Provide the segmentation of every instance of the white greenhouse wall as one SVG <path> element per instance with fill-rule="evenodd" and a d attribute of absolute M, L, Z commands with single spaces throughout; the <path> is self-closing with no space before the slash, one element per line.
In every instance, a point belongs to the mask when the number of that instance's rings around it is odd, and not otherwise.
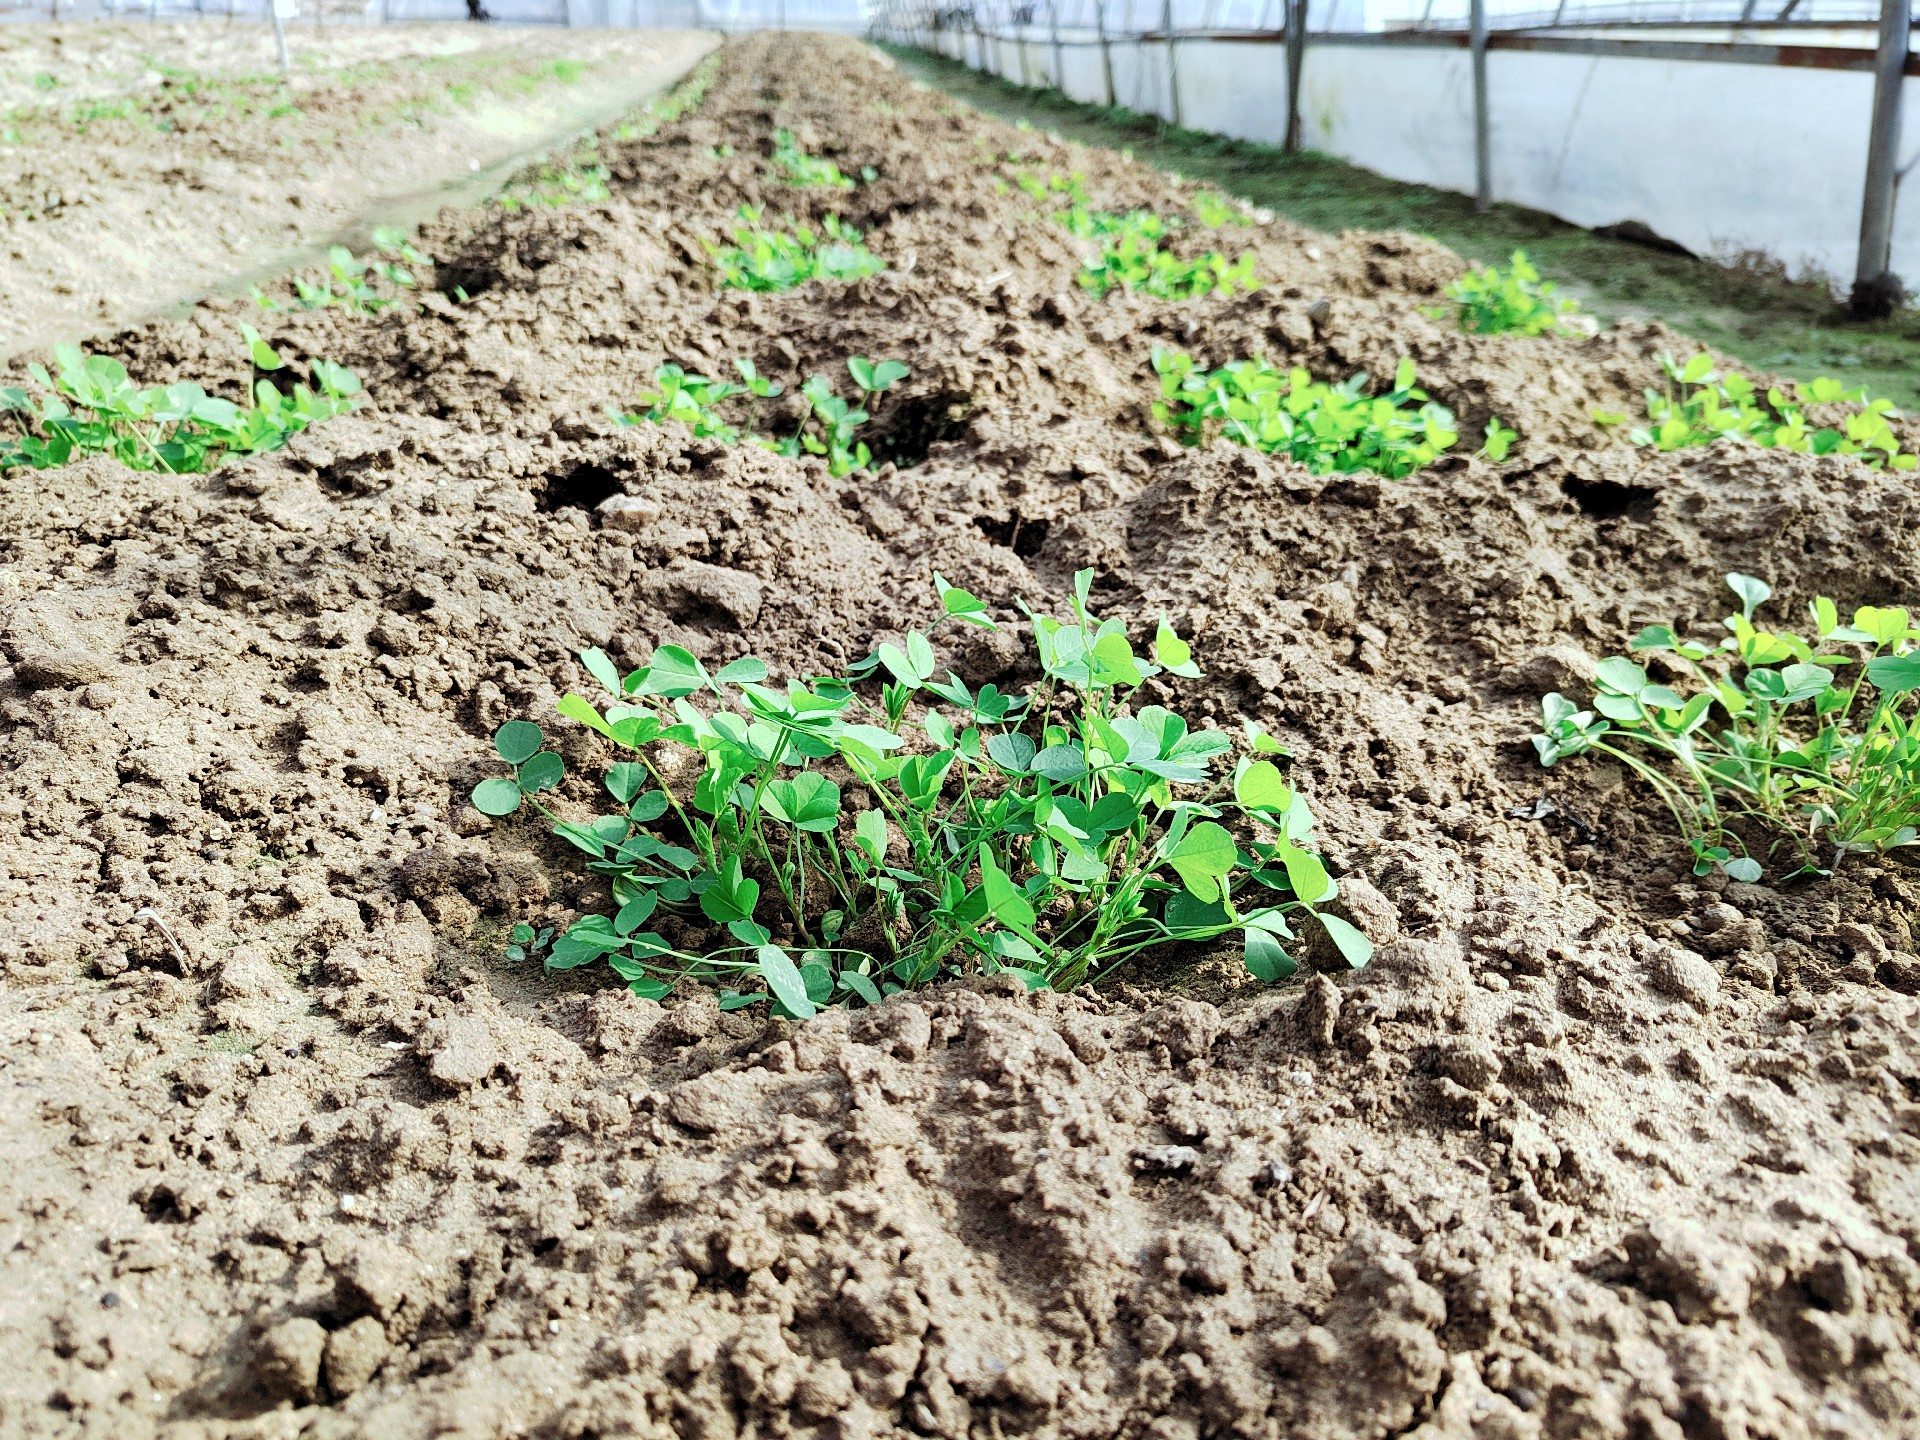
<path fill-rule="evenodd" d="M 1851 280 L 1856 259 L 1873 77 L 1866 72 L 1494 49 L 1487 58 L 1494 198 L 1533 207 L 1587 227 L 1635 221 L 1699 254 L 1725 259 L 1754 251 L 1783 262 L 1795 273 Z M 1474 187 L 1470 57 L 1463 48 L 1315 43 L 1303 63 L 1301 116 L 1304 144 L 1394 179 L 1470 193 Z M 1284 44 L 1180 40 L 1175 59 L 1181 124 L 1272 145 L 1284 138 L 1287 111 Z M 1094 31 L 1062 31 L 1063 90 L 1073 98 L 1173 118 L 1165 42 L 1111 41 L 1112 97 Z M 1030 26 L 1020 42 L 948 31 L 919 36 L 926 47 L 1020 84 L 1058 84 L 1051 34 Z M 1908 195 L 1897 204 L 1891 268 L 1920 290 L 1920 198 Z M 1906 82 L 1901 166 L 1920 159 L 1920 78 Z"/>

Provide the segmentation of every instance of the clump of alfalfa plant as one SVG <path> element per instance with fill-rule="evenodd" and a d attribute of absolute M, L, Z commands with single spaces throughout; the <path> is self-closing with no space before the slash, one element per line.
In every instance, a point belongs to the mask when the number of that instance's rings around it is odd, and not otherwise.
<path fill-rule="evenodd" d="M 612 196 L 608 184 L 611 172 L 602 159 L 595 144 L 587 143 L 560 160 L 540 164 L 512 181 L 494 199 L 494 203 L 509 213 L 532 209 L 555 209 L 574 204 L 590 204 L 607 200 Z"/>
<path fill-rule="evenodd" d="M 373 270 L 379 277 L 403 289 L 417 288 L 419 278 L 408 266 L 430 266 L 436 263 L 433 258 L 415 247 L 404 231 L 396 227 L 378 227 L 371 233 L 378 257 L 370 262 Z"/>
<path fill-rule="evenodd" d="M 742 224 L 734 228 L 732 247 L 703 242 L 720 272 L 720 287 L 762 292 L 785 291 L 817 278 L 845 283 L 880 273 L 886 265 L 866 247 L 861 232 L 832 215 L 827 216 L 819 232 L 802 225 L 788 231 L 761 225 L 761 212 L 750 206 L 738 211 Z"/>
<path fill-rule="evenodd" d="M 1457 304 L 1462 329 L 1479 334 L 1513 333 L 1535 336 L 1576 326 L 1579 304 L 1571 298 L 1556 298 L 1556 285 L 1543 279 L 1522 250 L 1514 251 L 1507 272 L 1491 265 L 1468 273 L 1448 287 L 1447 296 Z"/>
<path fill-rule="evenodd" d="M 1251 753 L 1222 769 L 1231 739 L 1136 698 L 1143 682 L 1164 672 L 1197 676 L 1187 644 L 1162 620 L 1145 657 L 1136 652 L 1123 624 L 1090 612 L 1092 571 L 1079 573 L 1069 617 L 1031 616 L 1044 681 L 1020 697 L 938 673 L 930 638 L 916 630 L 844 675 L 771 685 L 763 662 L 742 657 L 711 673 L 688 650 L 661 645 L 649 665 L 624 675 L 597 649 L 581 659 L 613 701 L 603 709 L 568 693 L 558 711 L 610 740 L 625 757 L 606 771 L 607 814 L 561 820 L 538 798 L 562 782 L 564 766 L 533 722 L 509 721 L 494 739 L 514 775 L 481 781 L 472 800 L 484 814 L 509 815 L 529 798 L 610 883 L 614 912 L 579 918 L 551 946 L 546 965 L 566 969 L 605 958 L 637 993 L 660 998 L 686 979 L 719 986 L 727 1009 L 769 998 L 780 1014 L 805 1017 L 824 1005 L 881 997 L 951 975 L 1012 973 L 1030 987 L 1068 988 L 1101 977 L 1142 952 L 1239 933 L 1248 970 L 1269 982 L 1295 970 L 1286 947 L 1305 920 L 1322 926 L 1352 966 L 1372 953 L 1359 930 L 1314 908 L 1334 898 L 1338 887 L 1307 843 L 1314 817 L 1275 763 L 1285 752 L 1249 725 Z M 945 616 L 993 629 L 985 604 L 935 576 Z"/>
<path fill-rule="evenodd" d="M 1704 351 L 1683 364 L 1668 354 L 1657 357 L 1666 378 L 1664 388 L 1645 390 L 1649 424 L 1628 431 L 1631 443 L 1665 452 L 1706 445 L 1727 437 L 1745 437 L 1760 445 L 1816 455 L 1855 455 L 1873 468 L 1915 469 L 1920 457 L 1902 451 L 1889 421 L 1899 416 L 1891 402 L 1826 377 L 1796 387 L 1794 398 L 1776 385 L 1761 395 L 1755 383 L 1740 374 L 1721 375 Z M 1807 404 L 1860 406 L 1843 419 L 1843 428 L 1809 426 L 1804 409 Z M 1626 416 L 1597 410 L 1593 419 L 1605 426 L 1623 424 Z"/>
<path fill-rule="evenodd" d="M 1920 832 L 1920 652 L 1920 633 L 1903 607 L 1861 607 L 1845 625 L 1833 601 L 1822 596 L 1811 603 L 1814 637 L 1757 629 L 1752 617 L 1772 593 L 1764 581 L 1737 573 L 1726 577 L 1742 608 L 1724 622 L 1729 634 L 1716 645 L 1688 642 L 1667 626 L 1648 626 L 1633 640 L 1630 651 L 1659 661 L 1661 680 L 1631 657 L 1602 661 L 1590 710 L 1555 692 L 1543 699 L 1543 731 L 1532 739 L 1544 765 L 1594 750 L 1618 760 L 1656 789 L 1692 850 L 1698 875 L 1719 867 L 1736 880 L 1757 881 L 1764 871 L 1741 835 L 1764 836 L 1769 853 L 1784 846 L 1794 861 L 1792 873 L 1826 870 L 1853 851 L 1882 851 L 1914 844 Z"/>
<path fill-rule="evenodd" d="M 350 370 L 317 358 L 308 363 L 314 386 L 296 382 L 286 393 L 268 378 L 256 381 L 251 406 L 210 395 L 191 381 L 147 390 L 132 384 L 122 363 L 110 357 L 84 354 L 74 345 L 55 346 L 57 376 L 36 363 L 28 368 L 41 393 L 36 395 L 21 387 L 0 387 L 0 412 L 18 416 L 19 437 L 0 443 L 0 472 L 19 467 L 45 470 L 91 454 L 108 454 L 130 469 L 204 473 L 234 456 L 281 448 L 294 433 L 354 409 L 361 383 Z M 285 367 L 286 361 L 249 326 L 242 326 L 254 367 L 271 372 Z"/>
<path fill-rule="evenodd" d="M 1176 255 L 1162 244 L 1169 228 L 1166 221 L 1149 211 L 1135 211 L 1122 215 L 1075 206 L 1056 218 L 1075 235 L 1099 240 L 1099 254 L 1082 265 L 1078 278 L 1084 289 L 1102 298 L 1116 287 L 1160 299 L 1185 300 L 1216 293 L 1227 295 L 1260 288 L 1250 250 L 1234 261 L 1212 250 L 1190 259 Z"/>
<path fill-rule="evenodd" d="M 298 309 L 346 308 L 357 313 L 374 314 L 398 302 L 399 295 L 383 294 L 372 282 L 382 281 L 399 293 L 418 288 L 418 278 L 409 266 L 433 264 L 432 260 L 413 246 L 401 230 L 382 226 L 374 232 L 376 254 L 369 258 L 356 257 L 346 246 L 334 245 L 329 248 L 327 273 L 318 281 L 295 275 L 291 280 Z M 289 308 L 287 304 L 270 296 L 257 285 L 252 288 L 252 297 L 263 310 L 278 311 Z"/>
<path fill-rule="evenodd" d="M 792 130 L 783 128 L 776 130 L 771 161 L 773 170 L 783 183 L 797 187 L 853 188 L 856 181 L 842 172 L 835 162 L 823 157 L 811 155 L 801 148 Z M 877 172 L 870 167 L 863 167 L 862 178 L 869 181 L 877 178 Z"/>
<path fill-rule="evenodd" d="M 1076 238 L 1098 242 L 1098 253 L 1085 261 L 1078 277 L 1081 286 L 1101 298 L 1116 287 L 1162 299 L 1187 300 L 1217 292 L 1226 295 L 1260 288 L 1251 251 L 1234 260 L 1213 251 L 1189 259 L 1174 254 L 1163 243 L 1182 223 L 1142 208 L 1120 213 L 1089 206 L 1081 174 L 1043 176 L 1031 169 L 1017 168 L 1008 173 L 1027 196 L 1047 204 L 1065 201 L 1048 216 Z M 1203 190 L 1196 202 L 1196 212 L 1204 225 L 1217 226 L 1240 215 L 1217 196 Z"/>
<path fill-rule="evenodd" d="M 638 400 L 648 408 L 638 417 L 609 407 L 609 416 L 622 425 L 633 425 L 643 419 L 656 425 L 672 421 L 686 425 L 696 437 L 716 439 L 729 446 L 742 439 L 742 428 L 726 420 L 718 407 L 735 397 L 770 398 L 781 394 L 783 388 L 761 376 L 750 359 L 735 360 L 740 382 L 720 380 L 689 371 L 669 361 L 653 373 L 657 391 L 643 393 Z M 751 417 L 745 431 L 752 437 Z"/>
<path fill-rule="evenodd" d="M 1250 227 L 1258 222 L 1244 206 L 1215 191 L 1203 189 L 1195 192 L 1192 207 L 1195 218 L 1205 227 L 1217 229 L 1229 226 Z"/>
<path fill-rule="evenodd" d="M 1080 173 L 1042 175 L 1037 170 L 1017 165 L 1006 172 L 1020 190 L 1031 198 L 1046 203 L 1063 200 L 1070 206 L 1084 208 L 1086 204 L 1085 177 Z"/>
<path fill-rule="evenodd" d="M 672 123 L 700 104 L 718 73 L 719 57 L 714 53 L 703 61 L 665 97 L 646 105 L 613 128 L 610 138 L 616 142 L 629 142 L 651 136 L 663 125 Z"/>
<path fill-rule="evenodd" d="M 909 368 L 898 360 L 872 361 L 858 356 L 850 358 L 846 364 L 859 392 L 859 401 L 851 402 L 839 396 L 825 377 L 816 375 L 808 379 L 798 391 L 807 408 L 795 434 L 767 445 L 776 452 L 793 458 L 805 452 L 826 459 L 831 476 L 839 477 L 870 468 L 872 457 L 868 444 L 856 438 L 855 431 L 872 419 L 872 408 L 877 396 L 910 374 Z"/>
<path fill-rule="evenodd" d="M 1364 371 L 1337 385 L 1314 381 L 1308 371 L 1297 367 L 1284 374 L 1262 360 L 1236 362 L 1213 371 L 1204 370 L 1185 354 L 1156 346 L 1152 361 L 1161 381 L 1162 399 L 1154 404 L 1154 415 L 1188 445 L 1204 444 L 1215 434 L 1263 452 L 1285 454 L 1317 473 L 1368 471 L 1399 480 L 1430 464 L 1458 441 L 1454 414 L 1418 388 L 1412 359 L 1400 360 L 1392 388 L 1385 394 L 1369 395 Z M 1516 435 L 1495 418 L 1488 424 L 1482 456 L 1494 461 L 1504 459 Z"/>
<path fill-rule="evenodd" d="M 631 425 L 642 419 L 657 424 L 678 420 L 697 436 L 732 445 L 745 440 L 792 459 L 807 453 L 825 458 L 834 477 L 870 468 L 873 454 L 867 444 L 856 437 L 856 431 L 871 420 L 877 397 L 912 373 L 904 362 L 853 356 L 846 363 L 860 395 L 856 402 L 839 396 L 826 376 L 811 376 L 797 392 L 804 406 L 794 433 L 779 437 L 756 434 L 758 401 L 779 397 L 784 388 L 760 375 L 753 362 L 742 357 L 734 362 L 741 381 L 723 381 L 688 372 L 671 362 L 657 369 L 654 378 L 660 389 L 639 397 L 649 408 L 639 417 L 608 411 L 617 422 Z M 728 420 L 719 407 L 744 399 L 748 410 L 743 424 Z"/>

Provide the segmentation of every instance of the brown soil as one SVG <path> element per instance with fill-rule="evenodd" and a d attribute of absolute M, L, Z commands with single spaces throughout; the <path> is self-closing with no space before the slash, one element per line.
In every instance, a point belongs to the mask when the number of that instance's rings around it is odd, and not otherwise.
<path fill-rule="evenodd" d="M 1542 772 L 1525 744 L 1534 703 L 1649 621 L 1712 622 L 1729 568 L 1772 577 L 1793 614 L 1811 594 L 1911 603 L 1920 547 L 1913 488 L 1852 463 L 1728 446 L 1658 458 L 1596 440 L 1588 407 L 1626 408 L 1674 336 L 1636 325 L 1583 341 L 1464 337 L 1422 314 L 1460 262 L 1408 237 L 1244 230 L 1272 284 L 1251 297 L 1178 306 L 1080 293 L 1072 247 L 978 161 L 1011 149 L 1086 175 L 1105 204 L 1181 204 L 1164 176 L 961 113 L 847 41 L 738 41 L 700 113 L 617 154 L 614 200 L 574 210 L 451 219 L 425 242 L 474 298 L 409 314 L 276 316 L 281 346 L 355 365 L 378 406 L 208 479 L 131 474 L 99 461 L 9 482 L 4 499 L 5 928 L 0 1434 L 134 1436 L 1220 1436 L 1751 1440 L 1912 1435 L 1920 1424 L 1916 872 L 1887 862 L 1785 890 L 1700 880 L 1639 785 L 1592 763 Z M 1064 998 L 961 983 L 794 1027 L 693 994 L 667 1007 L 500 957 L 509 920 L 564 921 L 593 891 L 535 825 L 488 823 L 464 805 L 502 719 L 549 716 L 584 644 L 636 662 L 660 641 L 812 671 L 930 615 L 931 567 L 1011 613 L 1016 596 L 1056 605 L 1080 565 L 1097 568 L 1096 603 L 1145 624 L 1164 609 L 1195 632 L 1206 678 L 1176 686 L 1196 718 L 1261 717 L 1292 746 L 1354 916 L 1381 945 L 1370 969 L 1261 990 L 1223 961 Z M 1473 432 L 1495 410 L 1525 437 L 1509 464 L 1453 458 L 1405 482 L 1325 477 L 1233 447 L 1182 451 L 1148 417 L 1156 340 L 1220 361 L 1255 351 L 1335 377 L 1407 354 Z M 906 358 L 914 375 L 877 424 L 902 467 L 867 479 L 600 418 L 666 359 L 717 369 L 741 353 L 789 384 L 854 352 Z M 742 202 L 821 214 L 834 197 L 770 185 L 760 160 L 776 123 L 882 179 L 838 200 L 893 266 L 876 280 L 765 297 L 715 293 L 699 247 Z M 237 380 L 233 309 L 215 305 L 115 344 L 142 379 Z M 974 678 L 1019 668 L 985 647 L 963 657 Z M 595 743 L 562 741 L 589 778 Z"/>
<path fill-rule="evenodd" d="M 0 355 L 111 330 L 187 305 L 210 289 L 290 264 L 296 254 L 345 239 L 364 247 L 369 225 L 413 220 L 440 207 L 433 193 L 631 108 L 674 83 L 715 41 L 694 30 L 594 34 L 450 25 L 295 27 L 289 37 L 294 63 L 290 85 L 279 81 L 271 29 L 259 23 L 194 22 L 0 25 Z"/>

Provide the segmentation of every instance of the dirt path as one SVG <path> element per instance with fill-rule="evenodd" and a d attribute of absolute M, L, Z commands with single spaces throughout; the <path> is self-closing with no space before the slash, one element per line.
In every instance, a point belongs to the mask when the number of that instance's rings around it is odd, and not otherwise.
<path fill-rule="evenodd" d="M 203 294 L 281 271 L 374 224 L 418 221 L 448 203 L 473 203 L 530 154 L 602 125 L 667 89 L 718 40 L 695 30 L 596 34 L 434 25 L 335 28 L 294 34 L 295 72 L 288 87 L 273 72 L 271 33 L 260 25 L 194 24 L 9 25 L 0 32 L 0 357 L 104 333 L 189 306 Z"/>
<path fill-rule="evenodd" d="M 1604 439 L 1588 409 L 1627 408 L 1676 336 L 1634 325 L 1582 340 L 1465 337 L 1427 314 L 1459 260 L 1410 238 L 1247 228 L 1265 289 L 1181 306 L 1080 291 L 1075 248 L 1006 179 L 1012 164 L 1082 173 L 1099 204 L 1184 209 L 1193 197 L 1146 167 L 979 120 L 848 43 L 796 37 L 735 43 L 702 109 L 649 140 L 610 147 L 612 199 L 572 209 L 458 218 L 422 240 L 471 300 L 361 318 L 335 310 L 273 317 L 281 348 L 352 364 L 376 404 L 216 476 L 169 478 L 89 462 L 0 489 L 0 759 L 0 1146 L 0 1436 L 1047 1437 L 1646 1440 L 1906 1436 L 1919 1426 L 1920 1085 L 1914 869 L 1869 861 L 1791 891 L 1697 879 L 1653 799 L 1600 765 L 1539 769 L 1526 742 L 1537 700 L 1654 620 L 1701 628 L 1724 613 L 1723 571 L 1769 576 L 1784 614 L 1811 597 L 1912 604 L 1920 538 L 1911 483 L 1828 459 L 1729 446 L 1656 457 Z M 555 839 L 467 808 L 500 721 L 549 717 L 586 644 L 636 664 L 662 641 L 806 675 L 931 618 L 934 568 L 1013 620 L 1017 597 L 1056 607 L 1083 565 L 1097 606 L 1142 628 L 1169 612 L 1206 673 L 1169 691 L 1196 724 L 1263 719 L 1287 744 L 1374 964 L 1264 989 L 1224 955 L 1065 998 L 965 982 L 795 1026 L 694 993 L 663 1008 L 588 970 L 554 981 L 501 953 L 508 922 L 560 923 L 606 898 Z M 1495 411 L 1523 437 L 1505 464 L 1454 457 L 1404 482 L 1321 475 L 1232 446 L 1184 451 L 1150 417 L 1155 342 L 1221 361 L 1257 352 L 1334 378 L 1406 355 L 1471 434 Z M 904 358 L 914 372 L 877 426 L 898 466 L 868 477 L 605 418 L 667 360 L 717 373 L 741 355 L 787 386 L 854 353 Z M 855 221 L 890 269 L 851 286 L 717 294 L 701 247 L 743 203 Z M 113 342 L 142 380 L 243 381 L 230 304 Z M 850 192 L 796 191 L 765 175 L 778 125 L 877 180 Z M 945 655 L 972 680 L 1028 681 L 1014 656 L 980 644 Z M 570 733 L 568 806 L 591 805 L 597 741 Z"/>

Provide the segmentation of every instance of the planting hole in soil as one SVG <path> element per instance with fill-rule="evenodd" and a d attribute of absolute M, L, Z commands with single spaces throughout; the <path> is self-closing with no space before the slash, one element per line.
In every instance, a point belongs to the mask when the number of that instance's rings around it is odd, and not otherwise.
<path fill-rule="evenodd" d="M 0 377 L 4 1064 L 0 1435 L 269 1436 L 1615 1437 L 1908 1435 L 1920 1427 L 1920 1101 L 1915 426 L 1854 388 L 1753 375 L 1654 323 L 1589 324 L 1521 256 L 1488 270 L 1410 234 L 1317 235 L 1125 158 L 983 119 L 852 40 L 786 34 L 732 39 L 670 99 L 545 156 L 502 193 L 190 312 L 12 363 Z"/>

